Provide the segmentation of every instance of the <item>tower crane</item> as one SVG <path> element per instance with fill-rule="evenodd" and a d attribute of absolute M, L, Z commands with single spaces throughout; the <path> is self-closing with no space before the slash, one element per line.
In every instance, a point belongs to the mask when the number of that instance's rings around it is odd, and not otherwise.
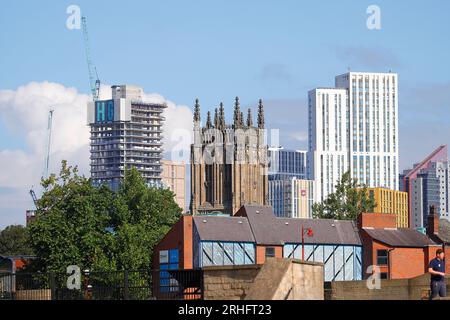
<path fill-rule="evenodd" d="M 89 76 L 90 88 L 94 102 L 98 100 L 100 93 L 100 81 L 98 75 L 97 70 L 92 61 L 91 55 L 90 53 L 89 38 L 87 26 L 87 22 L 86 17 L 83 16 L 82 19 L 83 39 L 84 38 L 85 53 L 87 62 Z"/>
<path fill-rule="evenodd" d="M 54 110 L 50 110 L 48 115 L 47 134 L 47 143 L 46 154 L 44 171 L 43 176 L 44 179 L 48 178 L 49 167 L 50 157 L 51 144 L 52 130 L 53 116 Z"/>
<path fill-rule="evenodd" d="M 52 131 L 53 115 L 54 111 L 55 110 L 51 109 L 48 114 L 47 133 L 46 151 L 44 168 L 42 176 L 44 179 L 48 178 L 49 168 L 50 159 L 51 143 Z M 35 192 L 33 188 L 31 188 L 29 192 L 31 196 L 36 208 L 37 208 L 37 197 Z"/>

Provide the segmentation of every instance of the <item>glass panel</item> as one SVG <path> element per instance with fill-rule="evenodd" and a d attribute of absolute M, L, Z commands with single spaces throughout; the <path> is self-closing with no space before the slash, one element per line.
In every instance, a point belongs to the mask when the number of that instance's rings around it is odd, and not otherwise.
<path fill-rule="evenodd" d="M 178 263 L 179 261 L 179 256 L 178 249 L 173 249 L 169 251 L 169 263 Z"/>
<path fill-rule="evenodd" d="M 244 263 L 244 248 L 243 244 L 237 243 L 235 244 L 234 245 L 234 261 L 235 265 L 243 265 Z"/>
<path fill-rule="evenodd" d="M 362 280 L 362 248 L 360 247 L 355 247 L 354 250 L 354 274 L 355 280 Z"/>
<path fill-rule="evenodd" d="M 220 243 L 214 243 L 213 246 L 213 264 L 216 265 L 223 265 L 224 263 L 223 251 L 222 244 Z"/>
<path fill-rule="evenodd" d="M 212 254 L 213 250 L 212 247 L 212 243 L 206 242 L 204 244 L 203 242 L 201 246 L 202 248 L 202 266 L 209 266 L 213 265 L 213 261 L 212 259 L 213 255 Z"/>
<path fill-rule="evenodd" d="M 168 251 L 166 250 L 161 250 L 160 253 L 159 260 L 160 264 L 168 263 L 169 261 L 168 255 Z"/>
<path fill-rule="evenodd" d="M 224 247 L 224 265 L 233 265 L 234 261 L 233 254 L 233 244 L 231 243 L 225 243 L 223 247 Z"/>
<path fill-rule="evenodd" d="M 344 271 L 344 279 L 347 280 L 354 280 L 354 275 L 353 256 L 353 247 L 347 246 L 345 247 L 344 248 L 344 256 L 345 262 L 344 260 L 345 266 Z"/>
<path fill-rule="evenodd" d="M 334 271 L 334 267 L 333 250 L 333 246 L 324 246 L 324 275 L 325 281 L 332 281 L 333 279 Z"/>
<path fill-rule="evenodd" d="M 323 264 L 323 246 L 317 246 L 315 247 L 314 256 L 314 261 L 317 262 L 322 262 Z"/>
<path fill-rule="evenodd" d="M 245 258 L 244 263 L 247 264 L 254 264 L 255 262 L 255 248 L 253 244 L 247 243 L 245 245 L 244 243 L 245 254 Z"/>
<path fill-rule="evenodd" d="M 314 261 L 313 252 L 313 247 L 315 246 L 309 245 L 305 245 L 304 248 L 304 257 L 305 261 Z M 302 258 L 301 249 L 301 244 L 300 247 L 300 259 Z"/>
<path fill-rule="evenodd" d="M 293 258 L 293 250 L 294 246 L 292 245 L 284 245 L 283 252 L 283 257 L 286 258 Z"/>
<path fill-rule="evenodd" d="M 294 258 L 297 259 L 301 259 L 302 257 L 302 245 L 300 244 L 301 245 L 296 245 L 295 247 L 294 254 Z"/>
<path fill-rule="evenodd" d="M 170 270 L 177 270 L 179 267 L 178 263 L 174 263 L 176 264 L 170 264 L 169 267 Z"/>
<path fill-rule="evenodd" d="M 340 281 L 344 280 L 344 269 L 344 247 L 342 246 L 337 246 L 335 247 L 334 260 L 335 264 L 334 277 L 336 281 Z"/>

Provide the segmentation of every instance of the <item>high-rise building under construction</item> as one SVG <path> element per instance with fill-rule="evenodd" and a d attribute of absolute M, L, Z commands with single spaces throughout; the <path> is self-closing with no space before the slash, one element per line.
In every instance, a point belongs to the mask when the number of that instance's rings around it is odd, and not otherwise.
<path fill-rule="evenodd" d="M 100 100 L 88 103 L 88 122 L 91 132 L 90 154 L 91 166 L 91 177 L 94 185 L 106 184 L 116 191 L 118 188 L 126 170 L 135 166 L 150 186 L 161 186 L 162 134 L 162 129 L 164 121 L 163 110 L 168 106 L 164 104 L 143 102 L 143 90 L 139 87 L 127 85 L 121 85 L 112 87 L 112 100 Z"/>

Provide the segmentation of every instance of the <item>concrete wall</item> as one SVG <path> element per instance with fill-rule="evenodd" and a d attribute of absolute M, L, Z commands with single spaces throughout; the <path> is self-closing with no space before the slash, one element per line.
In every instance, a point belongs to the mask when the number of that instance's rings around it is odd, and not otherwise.
<path fill-rule="evenodd" d="M 429 298 L 429 290 L 430 278 L 429 274 L 425 274 L 418 277 L 410 279 L 381 280 L 381 284 L 380 289 L 374 289 L 370 290 L 367 286 L 366 281 L 353 281 L 329 282 L 325 284 L 325 299 L 328 300 L 421 300 Z M 450 289 L 449 279 L 450 277 L 447 277 L 447 290 Z"/>
<path fill-rule="evenodd" d="M 291 259 L 279 259 L 269 258 L 261 269 L 245 298 L 247 300 L 324 300 L 324 290 L 323 285 L 324 279 L 323 264 L 319 263 L 314 263 Z"/>
<path fill-rule="evenodd" d="M 204 296 L 205 300 L 311 300 L 323 300 L 324 296 L 324 289 L 323 284 L 324 278 L 323 269 L 323 265 L 319 263 L 313 263 L 290 259 L 268 258 L 265 264 L 261 266 L 254 265 L 250 266 L 230 266 L 204 267 Z"/>

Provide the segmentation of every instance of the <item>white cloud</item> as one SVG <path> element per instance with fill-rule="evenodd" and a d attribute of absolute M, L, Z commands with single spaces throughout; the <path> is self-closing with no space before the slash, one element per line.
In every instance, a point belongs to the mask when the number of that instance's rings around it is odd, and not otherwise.
<path fill-rule="evenodd" d="M 43 173 L 46 143 L 48 110 L 54 109 L 53 129 L 52 134 L 50 171 L 54 172 L 59 170 L 61 160 L 66 159 L 72 165 L 78 165 L 82 174 L 89 175 L 89 129 L 86 123 L 86 103 L 90 99 L 89 95 L 81 93 L 75 88 L 69 88 L 57 83 L 45 82 L 32 82 L 13 90 L 0 90 L 0 116 L 8 131 L 23 138 L 26 143 L 26 149 L 0 149 L 0 216 L 0 228 L 12 223 L 24 223 L 26 209 L 32 208 L 32 203 L 28 193 L 31 186 L 38 188 L 40 178 Z M 165 151 L 169 152 L 177 146 L 177 142 L 171 141 L 176 133 L 180 130 L 190 137 L 192 113 L 188 106 L 179 106 L 157 94 L 145 94 L 145 100 L 152 102 L 166 102 L 168 107 L 165 111 L 166 123 L 164 129 Z M 102 85 L 101 92 L 101 99 L 111 98 L 110 86 Z M 182 144 L 182 148 L 188 150 L 190 140 Z"/>
<path fill-rule="evenodd" d="M 299 142 L 303 142 L 307 141 L 308 135 L 309 134 L 305 131 L 297 131 L 292 133 L 291 132 L 290 137 L 291 137 L 297 141 Z"/>

